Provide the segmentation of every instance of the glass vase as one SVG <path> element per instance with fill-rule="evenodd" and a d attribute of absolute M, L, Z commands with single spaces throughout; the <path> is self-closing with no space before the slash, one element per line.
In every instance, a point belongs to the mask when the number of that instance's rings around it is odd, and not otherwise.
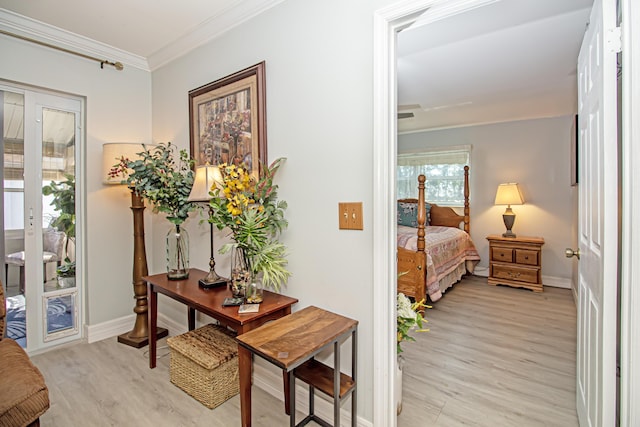
<path fill-rule="evenodd" d="M 230 289 L 234 297 L 243 298 L 247 295 L 245 293 L 250 277 L 250 271 L 248 267 L 246 257 L 243 249 L 238 247 L 233 247 L 231 255 L 231 260 Z"/>
<path fill-rule="evenodd" d="M 246 302 L 254 304 L 263 302 L 263 287 L 262 273 L 258 273 L 253 275 L 249 284 L 246 291 Z"/>
<path fill-rule="evenodd" d="M 174 228 L 170 229 L 166 237 L 166 250 L 167 272 L 168 279 L 173 280 L 181 280 L 189 277 L 189 236 L 187 231 L 176 224 Z"/>

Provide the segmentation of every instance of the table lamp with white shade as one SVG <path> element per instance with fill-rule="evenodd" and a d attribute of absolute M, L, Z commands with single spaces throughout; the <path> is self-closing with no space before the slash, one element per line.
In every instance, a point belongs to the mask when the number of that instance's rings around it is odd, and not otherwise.
<path fill-rule="evenodd" d="M 511 231 L 515 221 L 515 213 L 511 210 L 511 205 L 521 205 L 525 203 L 519 187 L 517 183 L 503 183 L 498 186 L 494 204 L 497 205 L 507 205 L 506 211 L 503 215 L 503 220 L 507 231 L 501 235 L 504 237 L 510 238 L 514 238 L 517 236 Z"/>

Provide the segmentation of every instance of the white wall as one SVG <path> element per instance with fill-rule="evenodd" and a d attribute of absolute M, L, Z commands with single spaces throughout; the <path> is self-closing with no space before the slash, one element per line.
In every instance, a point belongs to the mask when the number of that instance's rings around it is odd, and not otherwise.
<path fill-rule="evenodd" d="M 545 241 L 542 254 L 543 260 L 542 275 L 569 281 L 572 276 L 572 262 L 564 257 L 564 248 L 575 246 L 577 224 L 575 220 L 577 187 L 570 187 L 570 146 L 573 115 L 554 118 L 519 121 L 400 135 L 398 143 L 400 153 L 418 150 L 422 147 L 471 144 L 472 148 L 470 171 L 470 193 L 471 235 L 480 253 L 481 259 L 480 266 L 488 267 L 488 248 L 487 235 L 504 233 L 505 229 L 502 217 L 505 207 L 493 205 L 497 186 L 504 182 L 519 182 L 526 203 L 521 206 L 511 206 L 517 218 L 512 231 L 518 235 L 543 237 Z"/>
<path fill-rule="evenodd" d="M 87 303 L 87 324 L 92 325 L 132 314 L 134 306 L 132 280 L 133 231 L 129 197 L 125 187 L 107 187 L 102 184 L 101 168 L 102 162 L 102 144 L 106 142 L 137 141 L 151 141 L 151 78 L 149 73 L 127 66 L 121 72 L 109 67 L 101 69 L 99 63 L 6 37 L 0 37 L 0 79 L 31 85 L 85 97 L 86 103 L 86 140 L 83 148 L 86 160 L 86 176 L 77 178 L 85 183 L 85 191 L 78 199 L 86 208 L 86 252 L 87 258 L 85 288 L 85 296 Z M 147 233 L 152 234 L 151 224 L 148 224 Z"/>
<path fill-rule="evenodd" d="M 359 368 L 358 405 L 359 417 L 372 420 L 372 374 L 373 370 L 372 289 L 372 153 L 372 81 L 373 11 L 380 6 L 364 0 L 345 2 L 336 0 L 322 1 L 306 0 L 285 2 L 233 30 L 222 37 L 153 72 L 153 137 L 156 142 L 170 140 L 185 148 L 189 146 L 188 117 L 188 91 L 264 60 L 266 64 L 268 155 L 270 162 L 281 155 L 288 159 L 279 171 L 276 181 L 280 186 L 279 196 L 288 203 L 287 217 L 290 226 L 282 238 L 290 250 L 289 265 L 293 275 L 283 293 L 300 299 L 294 310 L 313 305 L 359 320 Z M 200 226 L 192 218 L 186 224 L 191 236 L 191 264 L 206 270 L 209 254 L 206 225 Z M 362 201 L 364 208 L 364 231 L 338 231 L 338 202 Z M 158 269 L 163 260 L 163 243 L 158 232 L 154 237 L 153 262 Z M 225 256 L 217 255 L 218 273 L 228 274 Z M 216 232 L 216 247 L 224 235 Z M 183 317 L 184 312 L 173 309 Z M 350 352 L 344 351 L 346 361 Z M 164 219 L 162 227 L 169 226 Z"/>

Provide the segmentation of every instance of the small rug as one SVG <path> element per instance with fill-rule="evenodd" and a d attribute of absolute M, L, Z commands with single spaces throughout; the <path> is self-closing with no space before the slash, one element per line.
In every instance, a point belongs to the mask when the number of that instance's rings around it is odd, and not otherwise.
<path fill-rule="evenodd" d="M 7 337 L 17 341 L 26 338 L 26 322 L 25 299 L 23 295 L 19 295 L 6 298 L 7 310 L 6 320 L 7 330 Z M 48 333 L 67 329 L 72 327 L 71 297 L 62 297 L 54 298 L 48 301 L 47 314 L 48 319 L 47 326 Z"/>

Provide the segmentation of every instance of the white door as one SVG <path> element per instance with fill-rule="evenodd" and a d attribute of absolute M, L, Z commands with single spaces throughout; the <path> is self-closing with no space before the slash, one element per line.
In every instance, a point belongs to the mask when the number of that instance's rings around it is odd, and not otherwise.
<path fill-rule="evenodd" d="M 577 317 L 577 410 L 581 426 L 614 426 L 616 417 L 616 346 L 618 231 L 617 221 L 618 201 L 616 66 L 615 28 L 616 24 L 615 0 L 595 0 L 591 14 L 590 22 L 583 41 L 578 60 L 579 168 L 579 249 L 581 253 L 579 264 Z"/>
<path fill-rule="evenodd" d="M 9 228 L 4 230 L 7 253 L 20 254 L 22 264 L 9 264 L 7 286 L 13 283 L 11 299 L 12 321 L 7 323 L 16 340 L 29 351 L 37 350 L 81 337 L 80 319 L 81 283 L 75 281 L 76 261 L 81 272 L 81 252 L 75 237 L 82 232 L 76 225 L 76 190 L 75 179 L 81 143 L 82 103 L 78 98 L 48 94 L 18 87 L 0 86 L 3 97 L 5 129 L 3 136 L 5 174 L 3 184 L 5 223 Z"/>

